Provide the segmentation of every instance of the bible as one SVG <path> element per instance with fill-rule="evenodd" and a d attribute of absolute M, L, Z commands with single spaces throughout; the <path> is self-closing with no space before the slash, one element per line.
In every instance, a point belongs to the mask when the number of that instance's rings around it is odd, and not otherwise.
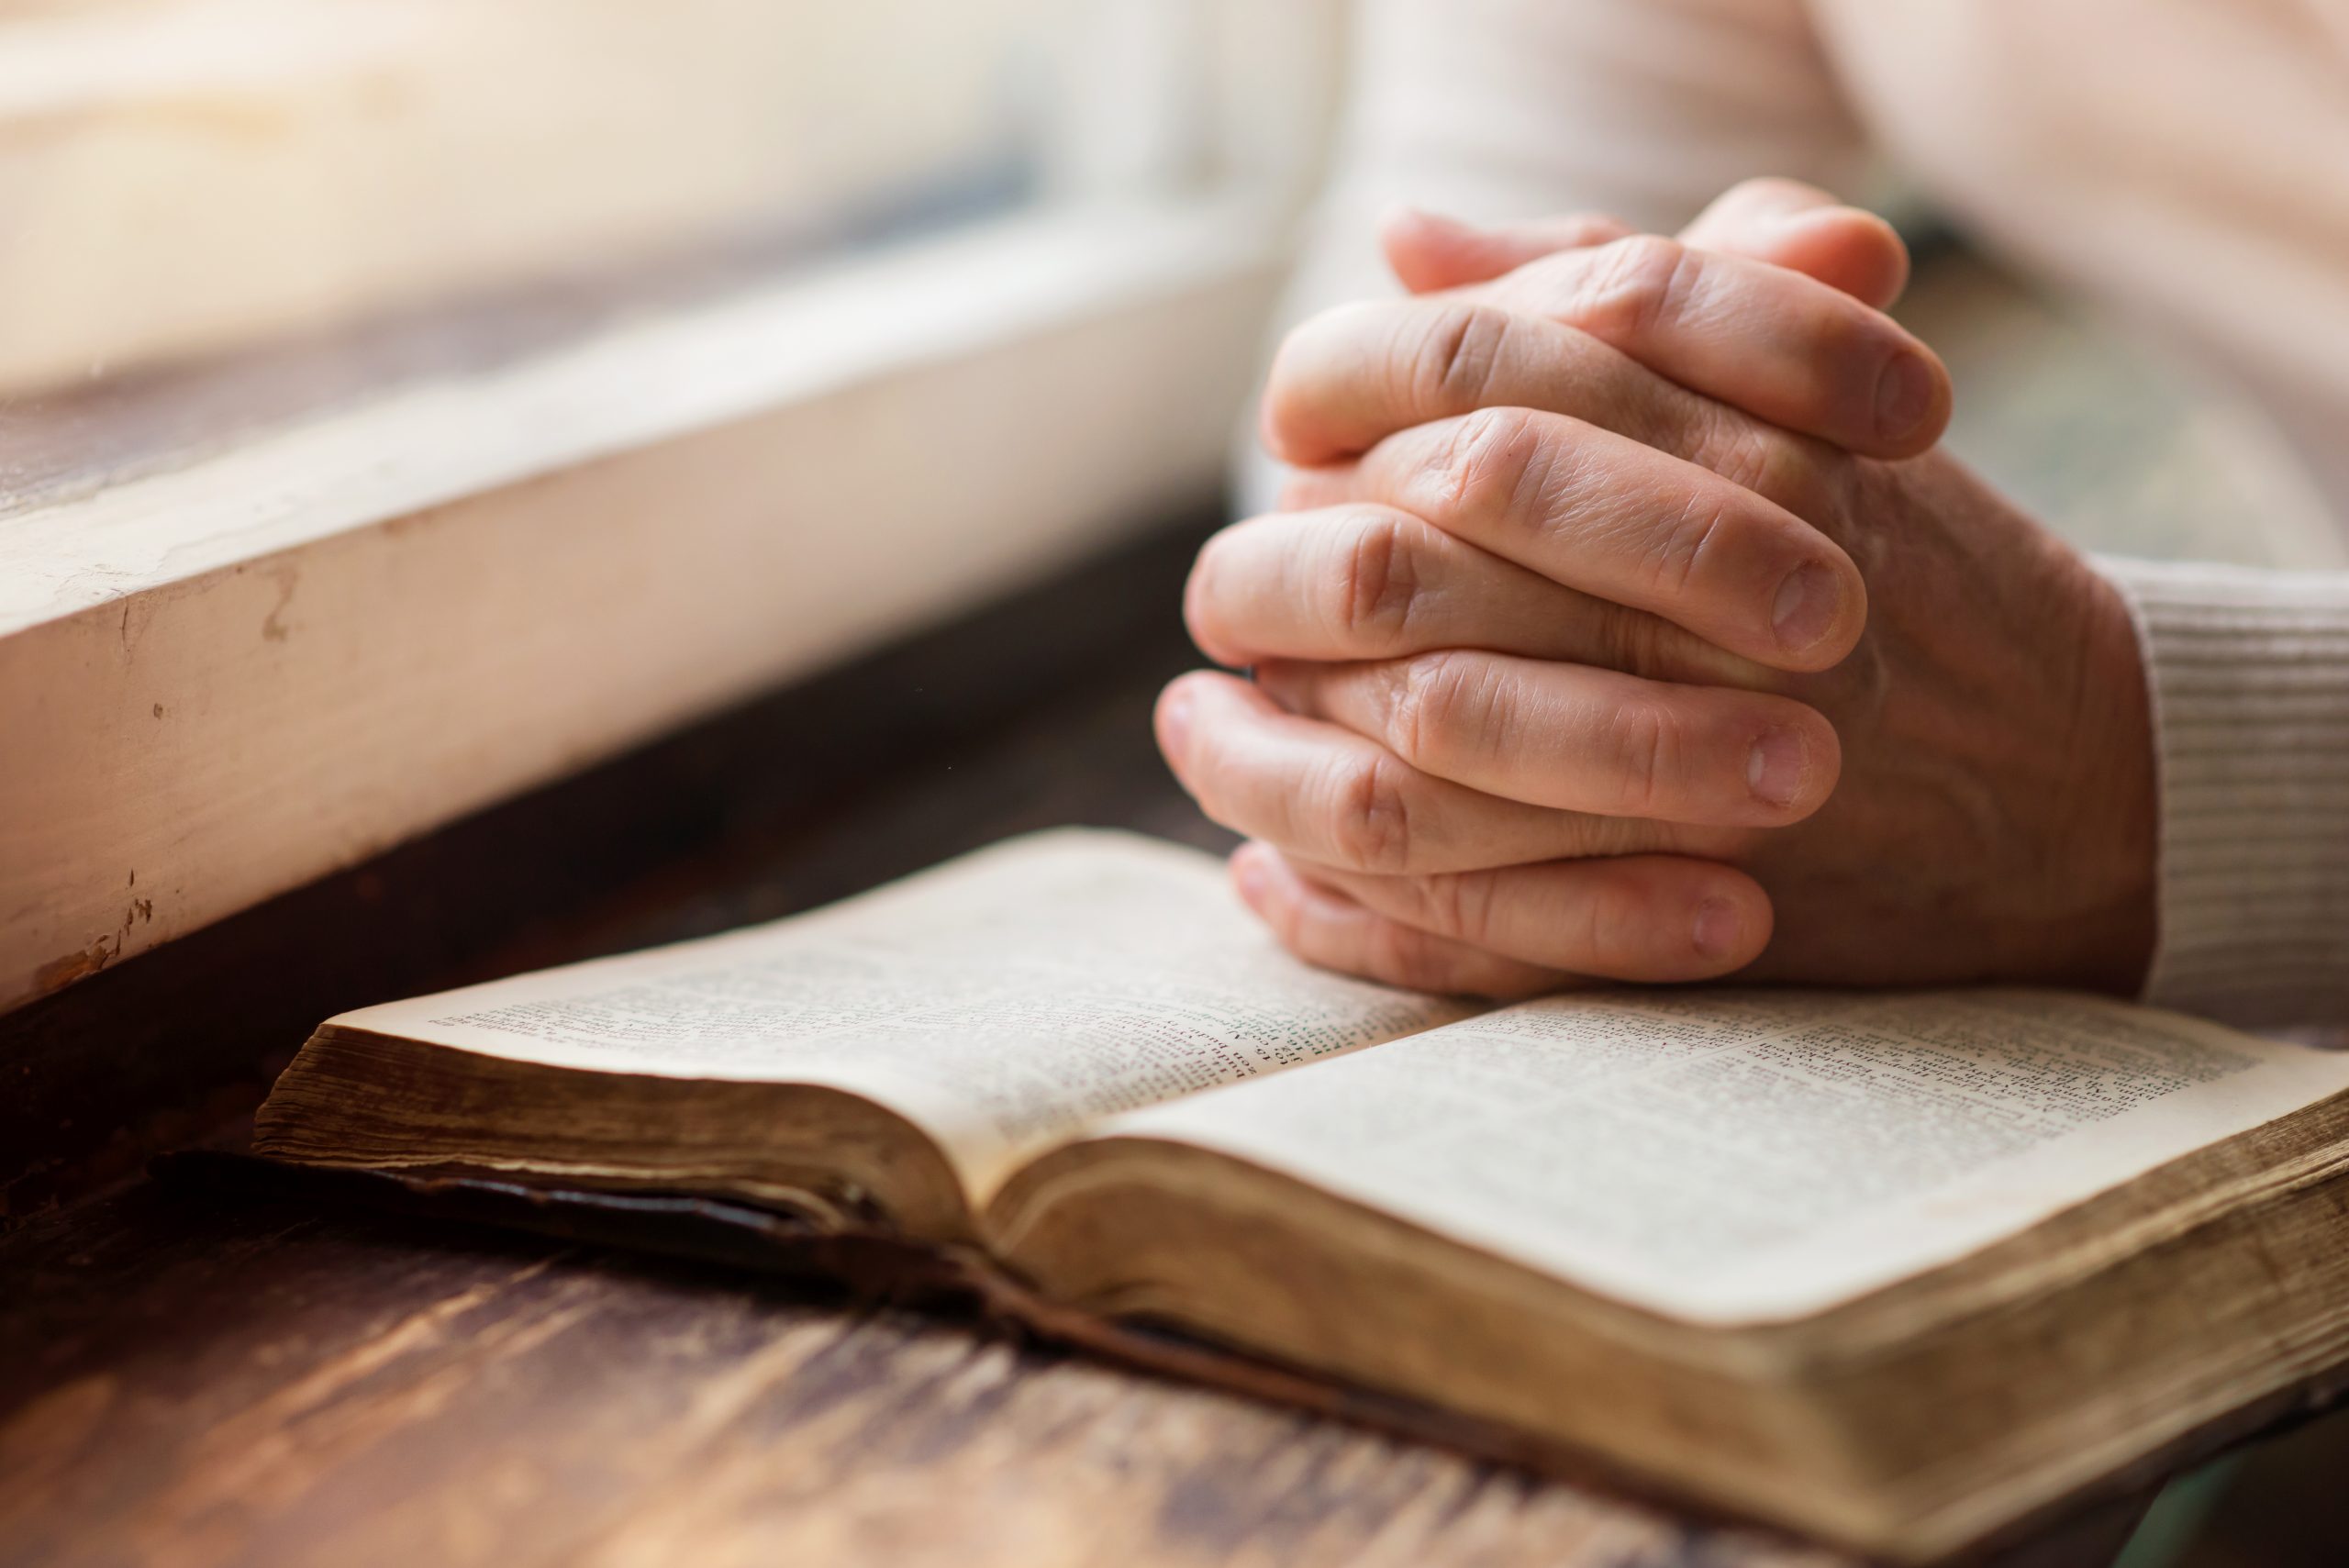
<path fill-rule="evenodd" d="M 1496 1007 L 1397 991 L 1308 968 L 1285 955 L 1230 895 L 1213 856 L 1129 835 L 1071 828 L 1011 840 L 843 903 L 760 928 L 347 1013 L 315 1031 L 260 1109 L 253 1152 L 282 1165 L 640 1203 L 684 1196 L 787 1218 L 807 1232 L 953 1259 L 1051 1320 L 1163 1333 L 1216 1356 L 1510 1439 L 1513 1453 L 1584 1459 L 1669 1493 L 1886 1557 L 1920 1562 L 1996 1540 L 2256 1418 L 2330 1396 L 2349 1357 L 2349 1057 L 2099 998 L 2031 989 L 1899 993 L 1598 989 Z"/>

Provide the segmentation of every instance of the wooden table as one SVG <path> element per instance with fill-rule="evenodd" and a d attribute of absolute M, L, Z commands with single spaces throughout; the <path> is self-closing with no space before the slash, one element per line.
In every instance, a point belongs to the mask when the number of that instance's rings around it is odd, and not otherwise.
<path fill-rule="evenodd" d="M 1020 829 L 1064 821 L 1118 824 L 1218 842 L 1167 780 L 1148 740 L 1147 703 L 1164 676 L 1193 662 L 1173 611 L 1196 527 L 974 618 L 276 901 L 0 1021 L 0 1060 L 28 1064 L 0 1105 L 0 1146 L 17 1155 L 11 1229 L 0 1243 L 0 1562 L 212 1564 L 1194 1564 L 1829 1565 L 1844 1559 L 1275 1408 L 1002 1342 L 971 1324 L 846 1301 L 806 1287 L 507 1234 L 239 1197 L 120 1173 L 154 1149 L 217 1132 L 193 1106 L 233 1119 L 318 1017 L 383 996 L 783 915 Z M 2088 1520 L 2077 1539 L 2041 1544 L 2048 1562 L 2103 1561 L 2127 1518 Z"/>
<path fill-rule="evenodd" d="M 0 1336 L 11 1348 L 10 1400 L 31 1395 L 0 1428 L 0 1559 L 60 1562 L 430 1564 L 904 1563 L 1825 1563 L 1832 1559 L 1678 1527 L 1667 1518 L 1276 1409 L 1021 1350 L 948 1323 L 845 1306 L 751 1279 L 417 1223 L 328 1217 L 289 1205 L 224 1205 L 143 1185 L 16 1250 L 40 1253 L 32 1283 L 0 1310 Z"/>

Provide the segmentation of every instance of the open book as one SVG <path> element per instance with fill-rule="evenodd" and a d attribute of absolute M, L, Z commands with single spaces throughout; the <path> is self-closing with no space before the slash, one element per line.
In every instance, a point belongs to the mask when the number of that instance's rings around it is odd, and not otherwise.
<path fill-rule="evenodd" d="M 1231 897 L 1211 856 L 1124 835 L 1069 830 L 1013 840 L 839 906 L 756 929 L 344 1014 L 318 1029 L 261 1109 L 256 1152 L 300 1164 L 481 1177 L 542 1188 L 716 1196 L 979 1258 L 1061 1310 L 1165 1326 L 1325 1379 L 1470 1418 L 1721 1506 L 1889 1556 L 1921 1560 L 1987 1539 L 2245 1410 L 2315 1396 L 2349 1352 L 2349 1055 L 2258 1040 L 2178 1016 L 2058 993 L 1592 992 L 1486 1010 L 1317 973 L 1283 955 Z"/>

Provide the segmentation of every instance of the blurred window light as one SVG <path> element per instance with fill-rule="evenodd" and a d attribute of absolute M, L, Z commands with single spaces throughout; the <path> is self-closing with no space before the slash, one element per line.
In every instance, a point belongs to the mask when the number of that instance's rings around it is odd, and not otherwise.
<path fill-rule="evenodd" d="M 1236 0 L 0 0 L 0 394 L 50 388 L 317 332 L 451 299 L 671 265 L 773 267 L 1043 204 L 1160 197 L 1235 179 L 1303 187 L 1332 89 L 1335 0 L 1264 6 Z M 1232 77 L 1270 69 L 1286 80 L 1277 115 Z"/>

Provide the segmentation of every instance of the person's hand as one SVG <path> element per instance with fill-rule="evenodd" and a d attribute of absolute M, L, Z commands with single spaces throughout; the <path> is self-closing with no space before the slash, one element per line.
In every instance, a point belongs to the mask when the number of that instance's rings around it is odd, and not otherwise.
<path fill-rule="evenodd" d="M 1256 839 L 1233 857 L 1242 895 L 1295 951 L 1314 962 L 1410 986 L 1519 995 L 1595 978 L 1653 981 L 1741 977 L 1858 984 L 2029 980 L 2132 988 L 2151 950 L 2154 811 L 2150 722 L 2134 637 L 2119 595 L 2055 539 L 1930 445 L 1947 417 L 1947 379 L 1931 354 L 1878 312 L 1906 270 L 1889 233 L 1784 184 L 1736 192 L 1681 242 L 1609 236 L 1603 222 L 1493 235 L 1419 222 L 1388 238 L 1406 282 L 1442 288 L 1564 243 L 1488 284 L 1325 313 L 1291 335 L 1264 402 L 1268 445 L 1301 471 L 1281 512 L 1227 528 L 1201 553 L 1186 606 L 1195 638 L 1220 663 L 1256 666 L 1258 684 L 1203 673 L 1173 683 L 1158 708 L 1161 746 L 1208 815 Z M 1809 272 L 1761 260 L 1792 233 Z"/>

